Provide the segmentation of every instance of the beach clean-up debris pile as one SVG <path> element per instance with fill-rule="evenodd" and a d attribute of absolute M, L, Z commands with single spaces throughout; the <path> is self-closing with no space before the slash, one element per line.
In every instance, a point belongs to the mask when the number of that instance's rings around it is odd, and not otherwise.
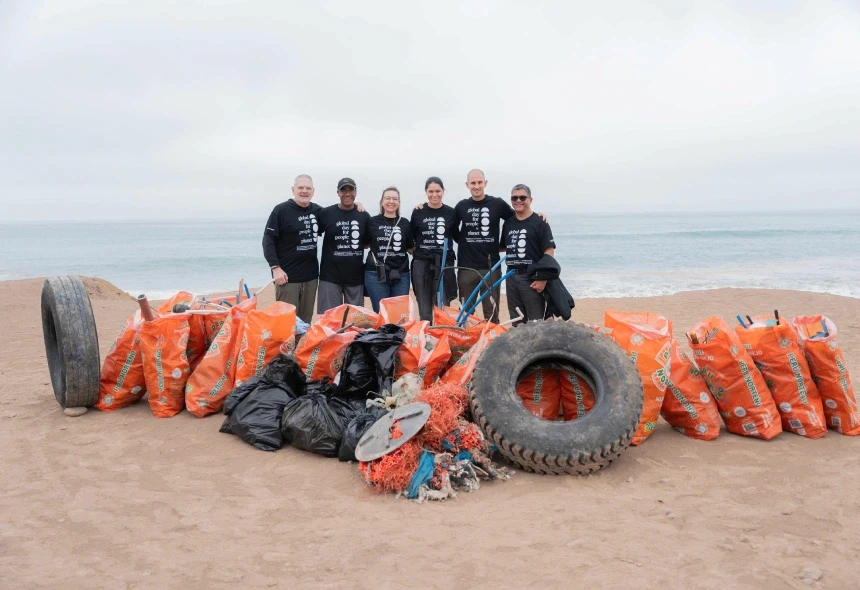
<path fill-rule="evenodd" d="M 478 356 L 491 340 L 508 329 L 473 317 L 462 327 L 457 326 L 457 309 L 437 309 L 433 323 L 417 320 L 415 306 L 407 295 L 383 300 L 378 314 L 361 307 L 342 305 L 321 315 L 297 339 L 295 307 L 281 302 L 259 310 L 256 296 L 209 302 L 182 291 L 152 311 L 145 302 L 125 324 L 103 364 L 97 409 L 110 412 L 136 403 L 148 392 L 150 409 L 156 417 L 171 417 L 185 409 L 199 418 L 224 412 L 221 432 L 234 435 L 261 450 L 274 451 L 285 445 L 343 461 L 357 461 L 363 436 L 386 416 L 392 423 L 381 435 L 383 453 L 358 464 L 365 481 L 380 492 L 393 492 L 418 501 L 453 499 L 458 491 L 477 491 L 481 481 L 508 478 L 510 471 L 491 462 L 493 448 L 476 425 L 468 420 L 468 384 Z M 408 437 L 403 434 L 412 407 L 429 409 L 417 431 Z"/>
<path fill-rule="evenodd" d="M 860 434 L 860 418 L 850 376 L 837 340 L 837 328 L 831 320 L 821 315 L 796 317 L 789 323 L 775 310 L 773 315 L 738 317 L 738 325 L 733 329 L 720 317 L 703 318 L 686 333 L 693 356 L 692 360 L 673 336 L 671 321 L 658 314 L 606 310 L 603 326 L 591 326 L 612 339 L 624 349 L 638 369 L 644 388 L 643 412 L 632 445 L 642 444 L 654 430 L 660 415 L 674 428 L 690 438 L 710 441 L 719 435 L 721 419 L 729 433 L 768 440 L 785 431 L 813 439 L 823 437 L 829 428 L 842 434 L 854 436 Z M 594 394 L 589 384 L 571 371 L 551 366 L 539 368 L 518 383 L 517 390 L 527 409 L 539 417 L 552 420 L 561 413 L 566 420 L 578 418 L 594 404 Z M 535 386 L 538 381 L 541 387 L 539 395 Z"/>
<path fill-rule="evenodd" d="M 234 300 L 205 301 L 182 291 L 153 311 L 143 299 L 139 310 L 128 319 L 103 363 L 97 409 L 110 412 L 138 402 L 147 393 L 152 414 L 163 419 L 185 410 L 198 417 L 224 413 L 221 432 L 232 434 L 261 450 L 274 451 L 285 445 L 343 461 L 358 461 L 363 480 L 378 490 L 420 500 L 453 498 L 457 492 L 478 490 L 481 480 L 508 479 L 510 471 L 491 462 L 494 448 L 470 417 L 468 388 L 477 362 L 488 345 L 508 328 L 469 316 L 464 323 L 460 310 L 435 308 L 433 323 L 419 320 L 409 296 L 384 299 L 379 313 L 346 304 L 330 310 L 297 331 L 296 309 L 280 301 L 260 310 L 257 297 L 240 291 Z M 603 326 L 591 326 L 623 348 L 638 370 L 644 389 L 643 410 L 631 444 L 640 446 L 653 432 L 660 416 L 685 436 L 705 441 L 718 437 L 722 422 L 729 433 L 768 440 L 785 430 L 811 439 L 823 437 L 829 428 L 846 435 L 860 435 L 860 415 L 834 323 L 825 316 L 798 316 L 789 322 L 778 314 L 740 317 L 734 330 L 719 316 L 700 320 L 686 334 L 692 359 L 674 337 L 670 320 L 656 313 L 605 311 Z M 526 367 L 515 388 L 526 411 L 542 419 L 567 422 L 584 419 L 595 404 L 594 383 L 580 371 L 554 361 Z"/>

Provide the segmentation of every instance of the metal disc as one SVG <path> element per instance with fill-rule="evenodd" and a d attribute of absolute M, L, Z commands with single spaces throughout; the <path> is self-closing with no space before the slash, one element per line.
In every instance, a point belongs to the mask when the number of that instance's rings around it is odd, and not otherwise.
<path fill-rule="evenodd" d="M 379 419 L 367 430 L 358 443 L 355 450 L 356 459 L 365 462 L 377 459 L 397 449 L 417 434 L 428 420 L 431 413 L 431 407 L 425 402 L 413 402 L 390 411 Z M 403 435 L 396 439 L 391 439 L 391 432 L 395 422 Z"/>

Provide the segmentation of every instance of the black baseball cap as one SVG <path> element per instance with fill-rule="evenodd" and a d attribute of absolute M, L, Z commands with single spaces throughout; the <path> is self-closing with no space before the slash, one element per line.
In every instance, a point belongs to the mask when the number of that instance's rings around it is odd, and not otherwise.
<path fill-rule="evenodd" d="M 346 177 L 340 180 L 337 185 L 337 190 L 341 190 L 343 188 L 347 186 L 351 186 L 352 188 L 356 188 L 356 184 L 354 180 L 350 178 Z"/>

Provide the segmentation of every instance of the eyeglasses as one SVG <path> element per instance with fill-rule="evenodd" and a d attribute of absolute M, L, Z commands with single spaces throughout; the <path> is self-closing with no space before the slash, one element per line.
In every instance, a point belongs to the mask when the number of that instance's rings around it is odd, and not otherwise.
<path fill-rule="evenodd" d="M 511 197 L 511 201 L 525 201 L 530 198 L 531 197 L 529 197 L 525 195 L 512 195 Z"/>
<path fill-rule="evenodd" d="M 388 196 L 383 198 L 383 201 L 400 201 L 400 199 L 401 198 L 397 197 Z"/>

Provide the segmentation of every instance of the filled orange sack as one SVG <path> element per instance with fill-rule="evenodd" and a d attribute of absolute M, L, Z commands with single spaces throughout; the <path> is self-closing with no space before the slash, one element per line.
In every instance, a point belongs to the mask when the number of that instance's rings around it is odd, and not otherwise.
<path fill-rule="evenodd" d="M 625 312 L 606 310 L 604 316 L 604 325 L 603 332 L 611 338 L 627 352 L 639 372 L 644 388 L 644 398 L 642 414 L 631 444 L 638 445 L 645 441 L 656 426 L 663 402 L 664 393 L 656 383 L 653 375 L 668 364 L 671 347 L 671 323 L 663 316 L 651 313 Z"/>
<path fill-rule="evenodd" d="M 722 318 L 713 317 L 701 321 L 693 327 L 691 334 L 695 334 L 698 343 L 691 343 L 695 359 L 716 402 L 728 431 L 735 434 L 768 440 L 782 432 L 781 422 L 775 404 L 764 379 L 735 333 Z"/>
<path fill-rule="evenodd" d="M 823 401 L 823 409 L 827 425 L 842 434 L 854 436 L 860 434 L 860 417 L 852 384 L 843 353 L 836 339 L 837 333 L 836 325 L 824 315 L 794 317 L 793 323 L 810 368 L 811 374 Z"/>
<path fill-rule="evenodd" d="M 446 368 L 451 355 L 451 351 L 448 341 L 447 330 L 440 330 L 430 333 L 428 321 L 415 321 L 403 326 L 406 330 L 404 341 L 398 348 L 395 364 L 395 380 L 406 374 L 413 373 L 418 374 L 423 380 L 425 387 L 429 387 Z"/>
<path fill-rule="evenodd" d="M 102 411 L 113 411 L 133 404 L 140 400 L 146 392 L 140 343 L 140 331 L 142 323 L 141 313 L 139 310 L 129 318 L 113 344 L 105 359 L 101 369 L 99 395 L 95 408 Z"/>
<path fill-rule="evenodd" d="M 193 294 L 185 291 L 179 291 L 159 306 L 156 310 L 156 315 L 165 315 L 173 312 L 174 305 L 180 303 L 190 303 L 193 298 Z"/>
<path fill-rule="evenodd" d="M 208 348 L 206 340 L 206 316 L 212 314 L 191 314 L 189 321 L 189 336 L 187 348 L 187 352 L 190 370 L 193 372 L 203 358 Z"/>
<path fill-rule="evenodd" d="M 560 389 L 560 400 L 564 421 L 576 420 L 585 416 L 593 407 L 595 403 L 595 396 L 592 388 L 588 382 L 571 370 L 563 368 L 557 370 Z"/>
<path fill-rule="evenodd" d="M 417 320 L 414 303 L 409 295 L 400 296 L 381 299 L 379 307 L 379 317 L 376 328 L 386 324 L 396 324 L 400 325 Z"/>
<path fill-rule="evenodd" d="M 456 363 L 477 341 L 484 327 L 477 325 L 481 320 L 470 315 L 470 320 L 474 319 L 474 322 L 468 322 L 463 328 L 457 327 L 456 318 L 459 311 L 450 307 L 445 307 L 444 311 L 438 307 L 433 308 L 433 326 L 429 331 L 438 337 L 443 330 L 448 334 L 448 343 L 451 350 L 451 356 L 448 362 L 449 367 Z"/>
<path fill-rule="evenodd" d="M 182 411 L 185 406 L 184 390 L 190 374 L 187 352 L 189 329 L 189 314 L 168 314 L 150 321 L 143 322 L 141 328 L 141 349 L 143 357 L 143 368 L 151 412 L 158 418 L 172 417 Z"/>
<path fill-rule="evenodd" d="M 517 382 L 516 390 L 526 410 L 539 418 L 552 421 L 557 419 L 559 415 L 561 396 L 560 377 L 558 369 L 541 366 L 533 366 L 525 370 Z"/>
<path fill-rule="evenodd" d="M 185 403 L 189 412 L 200 418 L 221 411 L 224 401 L 234 387 L 238 343 L 242 332 L 243 324 L 247 314 L 256 308 L 257 298 L 250 298 L 231 308 L 199 364 L 188 380 L 185 391 Z M 217 319 L 207 319 L 207 330 L 222 321 Z M 210 318 L 221 313 L 203 316 Z"/>
<path fill-rule="evenodd" d="M 705 441 L 715 439 L 720 433 L 720 421 L 718 408 L 699 369 L 682 350 L 680 344 L 672 337 L 669 364 L 655 373 L 655 383 L 665 391 L 661 414 L 666 421 L 676 430 L 688 437 Z"/>
<path fill-rule="evenodd" d="M 353 324 L 350 330 L 360 331 L 373 328 L 379 326 L 380 315 L 367 308 L 346 304 L 344 304 L 328 310 L 317 318 L 316 323 L 336 331 L 348 325 Z"/>
<path fill-rule="evenodd" d="M 481 355 L 489 344 L 493 340 L 500 334 L 506 332 L 507 328 L 489 322 L 485 322 L 480 325 L 468 328 L 468 330 L 478 332 L 479 336 L 475 344 L 455 362 L 450 364 L 449 368 L 440 376 L 440 381 L 451 384 L 465 386 L 471 381 L 473 371 Z"/>
<path fill-rule="evenodd" d="M 341 369 L 344 355 L 347 347 L 356 337 L 360 333 L 352 329 L 339 334 L 335 331 L 319 324 L 313 324 L 301 338 L 296 348 L 295 357 L 309 381 L 318 380 L 327 377 L 334 379 Z"/>
<path fill-rule="evenodd" d="M 783 430 L 813 439 L 825 436 L 827 429 L 821 398 L 810 371 L 794 330 L 786 322 L 767 326 L 767 320 L 776 321 L 773 317 L 757 316 L 752 319 L 756 327 L 744 328 L 740 326 L 735 327 L 737 335 L 764 378 L 776 404 L 781 417 Z"/>
<path fill-rule="evenodd" d="M 296 313 L 295 305 L 283 302 L 276 302 L 264 310 L 255 309 L 249 312 L 243 323 L 242 332 L 236 363 L 235 386 L 238 386 L 252 377 L 261 375 L 265 366 L 278 354 L 291 355 L 295 347 Z"/>

